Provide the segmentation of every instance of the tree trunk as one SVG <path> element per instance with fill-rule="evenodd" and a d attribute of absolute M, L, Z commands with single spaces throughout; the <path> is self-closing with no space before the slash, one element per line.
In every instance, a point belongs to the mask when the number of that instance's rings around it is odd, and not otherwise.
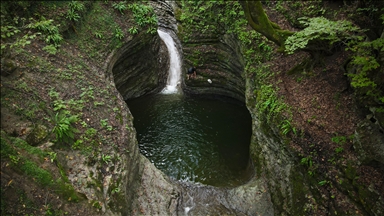
<path fill-rule="evenodd" d="M 274 22 L 270 21 L 262 7 L 261 1 L 240 1 L 245 13 L 246 18 L 253 29 L 260 33 L 273 42 L 279 46 L 283 51 L 284 47 L 284 43 L 287 37 L 295 33 L 287 30 L 283 30 Z"/>

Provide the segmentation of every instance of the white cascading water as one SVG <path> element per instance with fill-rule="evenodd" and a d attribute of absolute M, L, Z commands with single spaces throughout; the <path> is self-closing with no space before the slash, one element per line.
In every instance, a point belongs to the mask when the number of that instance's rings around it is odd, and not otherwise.
<path fill-rule="evenodd" d="M 161 30 L 157 30 L 158 33 L 161 39 L 163 40 L 167 47 L 169 55 L 170 63 L 170 67 L 169 67 L 167 83 L 166 87 L 163 89 L 161 93 L 166 94 L 171 94 L 178 93 L 178 85 L 180 84 L 181 72 L 181 65 L 178 51 L 176 47 L 173 39 L 168 33 Z"/>

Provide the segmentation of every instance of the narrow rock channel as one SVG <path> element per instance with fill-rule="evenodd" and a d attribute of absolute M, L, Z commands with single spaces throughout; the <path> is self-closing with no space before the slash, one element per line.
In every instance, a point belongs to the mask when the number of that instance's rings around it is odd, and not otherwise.
<path fill-rule="evenodd" d="M 218 214 L 254 215 L 258 214 L 265 215 L 273 215 L 273 209 L 269 193 L 267 189 L 265 180 L 259 176 L 254 175 L 248 182 L 240 186 L 230 188 L 222 187 L 217 187 L 187 182 L 181 182 L 176 180 L 172 180 L 166 175 L 155 167 L 147 158 L 141 155 L 141 161 L 139 165 L 142 172 L 140 184 L 136 186 L 138 191 L 132 206 L 133 211 L 140 208 L 141 213 L 148 214 L 206 215 L 211 214 L 217 215 Z M 161 73 L 146 74 L 144 82 L 139 82 L 141 86 L 137 85 L 137 81 L 133 82 L 132 79 L 138 79 L 133 76 L 130 78 L 123 74 L 139 74 L 141 70 L 137 70 L 138 67 L 131 67 L 136 63 L 132 59 L 138 59 L 134 57 L 128 59 L 126 55 L 132 55 L 132 49 L 126 49 L 117 54 L 114 58 L 116 63 L 112 66 L 116 87 L 126 100 L 130 98 L 134 98 L 151 93 L 161 91 L 162 86 L 166 86 L 165 78 L 169 74 L 164 74 L 164 68 L 168 68 L 171 63 L 167 53 L 168 49 L 158 36 L 154 39 L 140 41 L 133 40 L 134 45 L 127 44 L 126 47 L 142 47 L 137 51 L 158 60 L 144 66 L 154 71 L 161 71 Z M 166 2 L 159 1 L 157 2 L 152 2 L 159 19 L 159 26 L 169 32 L 176 42 L 175 46 L 178 50 L 182 50 L 181 45 L 176 38 L 177 24 L 173 16 L 173 7 Z M 185 88 L 184 80 L 177 78 L 176 85 L 180 85 Z M 152 89 L 148 88 L 148 80 L 152 80 Z M 127 72 L 125 68 L 137 69 L 135 71 Z M 208 95 L 215 95 L 215 91 L 207 91 Z M 184 63 L 181 63 L 181 72 L 185 69 Z M 154 49 L 153 45 L 160 46 Z M 148 41 L 153 41 L 145 46 Z M 232 97 L 233 93 L 226 96 Z M 182 54 L 179 60 L 183 60 Z M 156 83 L 159 87 L 154 87 Z M 219 94 L 223 96 L 223 91 Z"/>

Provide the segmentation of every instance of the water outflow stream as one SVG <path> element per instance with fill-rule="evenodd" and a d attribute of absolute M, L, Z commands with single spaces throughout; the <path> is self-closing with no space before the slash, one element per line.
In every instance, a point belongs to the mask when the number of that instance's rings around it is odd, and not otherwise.
<path fill-rule="evenodd" d="M 178 92 L 179 90 L 178 85 L 180 84 L 181 72 L 181 65 L 178 51 L 174 41 L 172 37 L 166 32 L 159 29 L 160 30 L 157 30 L 160 37 L 163 40 L 167 47 L 169 55 L 170 63 L 170 65 L 168 73 L 167 85 L 166 86 L 162 91 L 163 94 L 173 94 Z"/>

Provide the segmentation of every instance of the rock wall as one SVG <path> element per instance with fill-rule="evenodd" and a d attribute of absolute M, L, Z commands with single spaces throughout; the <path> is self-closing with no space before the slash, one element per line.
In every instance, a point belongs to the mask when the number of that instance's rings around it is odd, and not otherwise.
<path fill-rule="evenodd" d="M 142 33 L 142 34 L 135 36 L 130 42 L 125 44 L 118 50 L 114 54 L 110 61 L 111 70 L 113 74 L 116 87 L 125 100 L 138 97 L 146 94 L 160 91 L 165 85 L 168 71 L 163 69 L 168 67 L 169 61 L 167 55 L 167 49 L 157 34 L 153 35 Z"/>
<path fill-rule="evenodd" d="M 250 111 L 252 118 L 252 135 L 250 147 L 250 151 L 253 162 L 255 164 L 257 176 L 262 176 L 266 178 L 268 183 L 268 189 L 271 195 L 271 200 L 273 204 L 275 214 L 280 215 L 298 215 L 305 214 L 305 203 L 312 198 L 305 195 L 308 194 L 308 184 L 306 184 L 300 167 L 294 153 L 288 148 L 278 131 L 276 126 L 267 124 L 264 116 L 258 116 L 253 95 L 253 87 L 251 87 L 249 83 L 255 83 L 248 78 L 247 83 L 246 99 L 247 97 L 247 106 Z"/>
<path fill-rule="evenodd" d="M 334 165 L 338 170 L 331 175 L 337 176 L 339 182 L 326 182 L 333 188 L 330 193 L 342 196 L 343 204 L 336 203 L 328 207 L 329 199 L 319 183 L 322 180 L 326 179 L 328 174 L 323 175 L 319 173 L 312 174 L 315 176 L 309 175 L 306 166 L 301 163 L 302 158 L 297 150 L 291 148 L 281 136 L 276 126 L 272 124 L 267 124 L 264 116 L 258 116 L 258 112 L 255 108 L 255 101 L 252 100 L 252 89 L 248 84 L 247 89 L 247 106 L 250 110 L 252 118 L 253 133 L 250 148 L 251 155 L 255 165 L 257 176 L 263 176 L 267 179 L 269 191 L 276 215 L 307 215 L 317 211 L 337 214 L 346 210 L 339 207 L 339 205 L 348 205 L 356 215 L 381 215 L 384 208 L 384 201 L 381 193 L 383 185 L 380 180 L 373 185 L 368 186 L 358 180 L 359 178 L 358 172 L 362 170 L 370 170 L 373 178 L 377 178 L 375 174 L 383 171 L 383 152 L 384 134 L 380 131 L 380 127 L 368 120 L 361 122 L 354 134 L 352 148 L 356 153 L 357 157 L 348 159 Z M 320 169 L 313 172 L 320 172 Z"/>
<path fill-rule="evenodd" d="M 126 119 L 126 124 L 133 127 L 133 119 L 128 107 L 124 102 L 125 100 L 142 96 L 148 94 L 158 92 L 165 86 L 168 71 L 163 68 L 168 68 L 169 62 L 167 48 L 158 35 L 143 34 L 138 35 L 111 54 L 107 60 L 106 71 L 110 83 L 116 87 L 116 94 L 122 96 L 120 100 L 124 103 L 123 108 L 127 114 Z M 124 166 L 124 173 L 122 173 L 120 182 L 124 182 L 121 200 L 115 200 L 113 204 L 124 215 L 152 215 L 156 214 L 163 215 L 175 214 L 176 210 L 177 196 L 179 193 L 176 185 L 172 184 L 168 177 L 159 170 L 146 158 L 140 154 L 134 130 L 127 139 L 127 144 L 129 155 L 122 163 Z"/>
<path fill-rule="evenodd" d="M 184 91 L 189 94 L 208 95 L 219 95 L 233 98 L 243 102 L 245 101 L 245 80 L 243 76 L 244 68 L 244 60 L 241 51 L 240 44 L 234 35 L 230 34 L 223 34 L 220 32 L 214 31 L 212 32 L 208 31 L 204 32 L 197 30 L 196 31 L 189 29 L 187 31 L 181 22 L 178 26 L 177 34 L 181 41 L 184 58 L 184 66 L 182 72 L 185 78 L 185 82 Z M 186 75 L 188 68 L 193 66 L 197 67 L 196 68 L 197 77 L 192 79 L 187 79 Z M 176 18 L 179 19 L 183 9 L 179 8 L 175 5 L 176 14 Z M 212 82 L 207 82 L 209 78 Z"/>
<path fill-rule="evenodd" d="M 185 92 L 191 94 L 209 94 L 226 96 L 234 98 L 240 101 L 245 101 L 244 93 L 245 91 L 245 83 L 242 74 L 244 70 L 244 64 L 239 44 L 233 35 L 217 35 L 214 37 L 207 35 L 196 33 L 189 42 L 183 41 L 183 51 L 185 58 L 185 62 L 184 73 L 186 73 L 188 68 L 195 64 L 197 71 L 197 78 L 193 79 L 185 80 L 186 85 Z M 213 83 L 206 82 L 209 78 Z"/>
<path fill-rule="evenodd" d="M 192 94 L 210 94 L 228 96 L 236 99 L 240 101 L 245 101 L 244 93 L 245 89 L 245 83 L 242 74 L 244 67 L 238 43 L 237 42 L 233 35 L 223 35 L 213 40 L 210 44 L 206 44 L 203 38 L 196 38 L 196 40 L 187 42 L 183 45 L 183 52 L 186 57 L 185 64 L 186 65 L 185 72 L 187 71 L 187 68 L 195 64 L 193 61 L 194 58 L 200 58 L 196 66 L 197 70 L 197 78 L 195 79 L 186 80 L 185 92 Z M 213 82 L 211 83 L 207 82 L 208 78 Z"/>

